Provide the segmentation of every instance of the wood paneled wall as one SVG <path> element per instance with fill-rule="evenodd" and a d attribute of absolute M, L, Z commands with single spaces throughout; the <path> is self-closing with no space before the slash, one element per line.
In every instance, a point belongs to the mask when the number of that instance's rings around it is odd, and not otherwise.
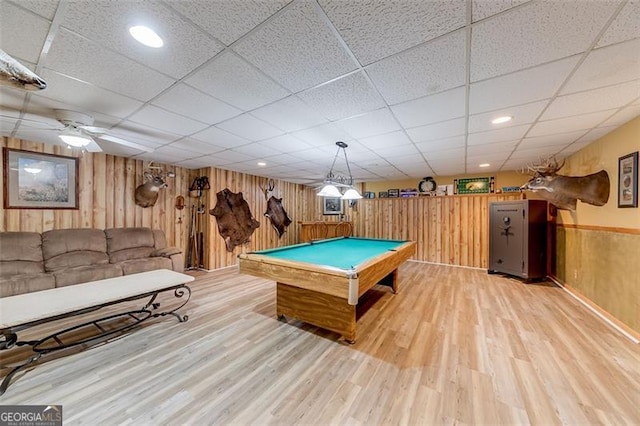
<path fill-rule="evenodd" d="M 164 166 L 164 171 L 174 171 L 177 177 L 168 179 L 168 188 L 160 191 L 155 207 L 143 208 L 134 204 L 134 189 L 144 181 L 143 170 L 145 165 L 143 161 L 103 154 L 71 151 L 61 146 L 24 141 L 19 139 L 3 137 L 1 146 L 37 152 L 79 157 L 79 210 L 27 209 L 0 209 L 0 231 L 26 231 L 41 232 L 53 229 L 78 228 L 100 228 L 144 226 L 165 231 L 168 244 L 177 246 L 184 250 L 186 246 L 188 226 L 188 209 L 179 210 L 175 209 L 175 198 L 179 195 L 187 196 L 192 170 L 170 166 Z"/>

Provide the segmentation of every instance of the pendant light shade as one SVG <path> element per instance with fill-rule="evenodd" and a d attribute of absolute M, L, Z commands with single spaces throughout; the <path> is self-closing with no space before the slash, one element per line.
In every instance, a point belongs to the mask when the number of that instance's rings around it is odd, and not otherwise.
<path fill-rule="evenodd" d="M 352 200 L 364 198 L 353 186 L 353 180 L 345 149 L 349 146 L 345 142 L 339 141 L 336 144 L 338 148 L 330 170 L 325 179 L 323 187 L 317 195 L 324 197 L 340 198 L 344 200 Z M 340 176 L 336 176 L 333 172 L 336 160 L 341 150 L 344 152 L 344 157 L 349 175 L 348 177 Z M 341 193 L 339 188 L 347 188 L 344 194 Z"/>

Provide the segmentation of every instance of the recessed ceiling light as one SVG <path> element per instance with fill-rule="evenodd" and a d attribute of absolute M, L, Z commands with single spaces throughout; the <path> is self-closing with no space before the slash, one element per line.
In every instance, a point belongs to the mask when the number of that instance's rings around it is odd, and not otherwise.
<path fill-rule="evenodd" d="M 493 124 L 500 124 L 505 123 L 512 120 L 513 117 L 511 116 L 503 116 L 496 118 L 493 120 L 492 121 Z"/>
<path fill-rule="evenodd" d="M 257 163 L 257 165 L 262 167 L 265 166 L 266 166 L 266 162 L 263 162 L 261 161 Z"/>
<path fill-rule="evenodd" d="M 139 42 L 149 47 L 158 48 L 163 46 L 163 40 L 151 29 L 145 26 L 133 26 L 129 28 L 130 34 Z"/>
<path fill-rule="evenodd" d="M 491 165 L 488 163 L 482 163 L 484 164 L 480 164 L 479 167 L 484 167 L 482 168 L 486 167 L 488 167 Z"/>

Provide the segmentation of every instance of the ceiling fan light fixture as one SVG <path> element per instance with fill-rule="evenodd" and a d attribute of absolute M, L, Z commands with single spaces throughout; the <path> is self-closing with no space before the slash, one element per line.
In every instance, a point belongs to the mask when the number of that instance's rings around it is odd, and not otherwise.
<path fill-rule="evenodd" d="M 156 32 L 146 26 L 140 25 L 129 27 L 129 32 L 133 38 L 142 44 L 146 46 L 154 48 L 158 48 L 162 47 L 164 43 L 162 39 Z"/>
<path fill-rule="evenodd" d="M 67 128 L 61 133 L 58 136 L 63 142 L 70 146 L 75 147 L 84 147 L 93 142 L 92 138 L 86 135 L 82 134 L 79 130 L 71 128 Z"/>

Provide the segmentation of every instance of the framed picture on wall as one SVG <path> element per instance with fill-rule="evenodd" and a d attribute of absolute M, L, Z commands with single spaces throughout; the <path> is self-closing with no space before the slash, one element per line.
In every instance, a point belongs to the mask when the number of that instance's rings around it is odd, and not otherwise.
<path fill-rule="evenodd" d="M 638 151 L 619 158 L 618 193 L 618 207 L 621 208 L 627 207 L 634 208 L 638 208 Z"/>
<path fill-rule="evenodd" d="M 4 181 L 4 208 L 9 209 L 78 209 L 78 158 L 13 149 L 4 147 L 3 151 Z"/>
<path fill-rule="evenodd" d="M 341 198 L 337 198 L 325 197 L 323 200 L 323 215 L 339 215 L 343 214 L 343 203 Z"/>

